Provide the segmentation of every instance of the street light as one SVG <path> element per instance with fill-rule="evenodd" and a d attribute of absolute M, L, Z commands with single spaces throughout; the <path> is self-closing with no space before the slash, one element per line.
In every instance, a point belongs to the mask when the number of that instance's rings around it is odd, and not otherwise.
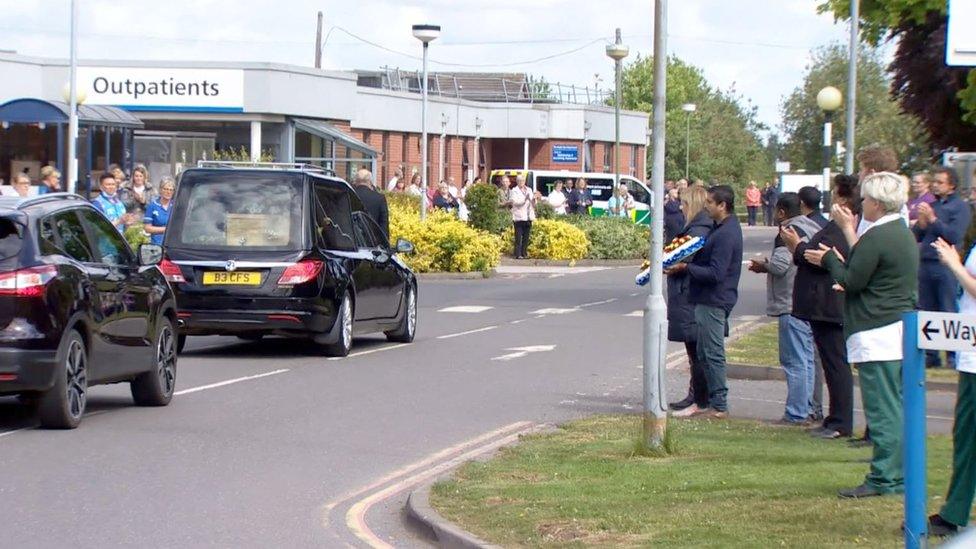
<path fill-rule="evenodd" d="M 65 189 L 69 192 L 77 192 L 77 184 L 78 162 L 77 157 L 78 121 L 77 108 L 78 104 L 77 89 L 77 40 L 78 0 L 71 0 L 70 30 L 68 99 L 69 109 L 68 162 L 68 170 Z"/>
<path fill-rule="evenodd" d="M 697 106 L 693 103 L 686 103 L 682 105 L 682 110 L 687 113 L 686 118 L 686 151 L 685 174 L 685 180 L 689 179 L 690 148 L 690 124 L 691 114 L 696 111 Z"/>
<path fill-rule="evenodd" d="M 423 75 L 421 84 L 422 94 L 422 179 L 421 220 L 426 219 L 428 179 L 427 107 L 428 95 L 428 71 L 427 64 L 429 43 L 439 37 L 441 28 L 439 25 L 421 24 L 412 26 L 412 35 L 423 43 Z"/>
<path fill-rule="evenodd" d="M 620 141 L 620 106 L 621 98 L 620 94 L 621 82 L 621 62 L 629 53 L 629 47 L 621 44 L 621 32 L 619 27 L 615 32 L 615 43 L 606 46 L 606 52 L 607 56 L 614 60 L 615 68 L 615 86 L 614 95 L 615 117 L 614 181 L 616 187 L 619 183 L 619 174 L 620 170 L 619 163 Z"/>
<path fill-rule="evenodd" d="M 829 197 L 831 187 L 830 183 L 831 163 L 831 159 L 833 155 L 832 146 L 832 123 L 834 112 L 841 106 L 843 98 L 841 93 L 836 87 L 828 86 L 820 90 L 817 95 L 816 100 L 818 106 L 824 113 L 823 154 L 823 177 L 822 188 L 825 195 Z"/>

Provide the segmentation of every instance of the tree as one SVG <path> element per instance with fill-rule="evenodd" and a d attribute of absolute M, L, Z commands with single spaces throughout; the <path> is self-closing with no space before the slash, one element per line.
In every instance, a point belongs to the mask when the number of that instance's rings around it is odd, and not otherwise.
<path fill-rule="evenodd" d="M 902 112 L 894 98 L 889 93 L 890 83 L 878 50 L 861 46 L 858 61 L 857 106 L 857 121 L 855 131 L 855 144 L 881 143 L 893 147 L 906 173 L 929 164 L 930 147 L 926 134 L 916 116 Z M 790 161 L 793 169 L 804 169 L 813 174 L 822 170 L 822 137 L 824 117 L 816 103 L 816 95 L 823 87 L 831 85 L 843 90 L 847 90 L 848 64 L 847 47 L 835 44 L 814 51 L 812 61 L 808 67 L 802 83 L 784 101 L 781 107 L 782 123 L 781 128 L 786 139 L 784 160 Z M 846 131 L 845 103 L 834 116 L 833 133 L 835 140 L 842 139 Z M 835 169 L 843 166 L 838 158 Z"/>
<path fill-rule="evenodd" d="M 867 44 L 876 45 L 883 41 L 898 40 L 895 56 L 888 68 L 892 76 L 891 91 L 905 111 L 916 115 L 928 133 L 934 146 L 940 149 L 956 146 L 971 151 L 976 144 L 976 72 L 965 68 L 947 66 L 944 61 L 946 45 L 947 15 L 947 0 L 861 0 L 860 15 L 863 31 L 860 38 Z M 819 5 L 818 12 L 832 12 L 836 19 L 849 20 L 850 0 L 826 0 Z"/>
<path fill-rule="evenodd" d="M 710 86 L 700 69 L 675 57 L 670 57 L 667 66 L 665 178 L 678 179 L 685 176 L 686 133 L 689 114 L 681 110 L 684 103 L 695 103 L 696 111 L 690 115 L 690 178 L 733 184 L 742 187 L 750 180 L 761 180 L 772 178 L 773 166 L 768 161 L 758 132 L 765 128 L 757 121 L 755 107 L 742 99 L 734 89 L 719 91 Z M 623 70 L 621 95 L 623 108 L 651 113 L 653 101 L 653 58 L 638 56 L 636 60 L 628 64 Z M 647 165 L 649 175 L 652 162 L 649 148 Z"/>

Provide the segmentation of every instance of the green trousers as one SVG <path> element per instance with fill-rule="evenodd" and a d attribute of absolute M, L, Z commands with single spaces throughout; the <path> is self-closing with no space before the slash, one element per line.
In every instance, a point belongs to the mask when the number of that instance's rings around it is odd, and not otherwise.
<path fill-rule="evenodd" d="M 904 475 L 902 450 L 903 418 L 901 370 L 901 360 L 859 363 L 855 365 L 858 369 L 863 408 L 873 444 L 873 454 L 869 472 L 864 483 L 882 493 L 902 493 L 904 489 Z"/>
<path fill-rule="evenodd" d="M 968 523 L 976 489 L 976 374 L 960 372 L 959 375 L 953 434 L 953 470 L 946 501 L 939 513 L 942 518 L 948 522 L 963 527 Z"/>

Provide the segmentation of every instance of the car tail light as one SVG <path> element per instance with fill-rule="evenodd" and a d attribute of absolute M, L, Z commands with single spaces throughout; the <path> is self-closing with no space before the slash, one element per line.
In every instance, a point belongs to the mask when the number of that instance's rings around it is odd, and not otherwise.
<path fill-rule="evenodd" d="M 159 270 L 163 273 L 167 281 L 174 283 L 185 283 L 186 280 L 179 266 L 167 259 L 163 259 L 158 266 Z"/>
<path fill-rule="evenodd" d="M 278 281 L 278 285 L 294 285 L 304 283 L 313 280 L 323 268 L 323 262 L 318 260 L 304 260 L 287 267 L 281 276 Z"/>
<path fill-rule="evenodd" d="M 0 295 L 11 295 L 25 297 L 36 297 L 44 294 L 46 284 L 56 277 L 58 273 L 56 265 L 43 265 L 4 273 L 0 273 Z"/>

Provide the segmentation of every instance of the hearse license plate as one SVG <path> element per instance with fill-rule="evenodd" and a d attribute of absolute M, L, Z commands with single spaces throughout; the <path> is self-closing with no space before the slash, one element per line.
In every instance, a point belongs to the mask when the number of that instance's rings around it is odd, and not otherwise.
<path fill-rule="evenodd" d="M 261 281 L 261 277 L 259 272 L 227 272 L 214 271 L 212 272 L 204 272 L 203 285 L 260 285 Z"/>

